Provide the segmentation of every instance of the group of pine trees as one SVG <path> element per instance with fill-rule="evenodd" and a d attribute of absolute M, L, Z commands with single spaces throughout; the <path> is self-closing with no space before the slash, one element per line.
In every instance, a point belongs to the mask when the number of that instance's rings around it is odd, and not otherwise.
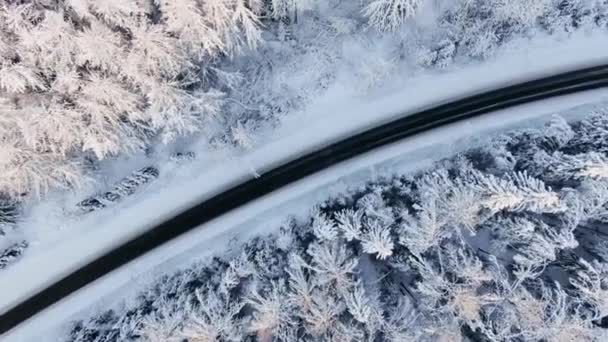
<path fill-rule="evenodd" d="M 236 55 L 245 48 L 255 48 L 261 41 L 262 19 L 268 17 L 279 19 L 293 15 L 302 1 L 290 0 L 181 0 L 177 1 L 149 0 L 9 0 L 0 4 L 0 172 L 0 192 L 12 195 L 26 194 L 39 195 L 55 187 L 73 187 L 82 181 L 82 161 L 87 155 L 98 159 L 139 149 L 149 143 L 152 137 L 171 142 L 176 136 L 200 131 L 207 122 L 221 115 L 225 86 L 221 79 L 227 76 L 213 65 L 219 59 Z"/>
<path fill-rule="evenodd" d="M 38 195 L 56 186 L 72 187 L 82 181 L 82 160 L 88 155 L 98 159 L 142 148 L 153 136 L 167 142 L 179 135 L 198 131 L 205 122 L 220 114 L 223 93 L 207 80 L 213 72 L 212 63 L 216 58 L 235 54 L 246 47 L 255 47 L 260 40 L 259 2 L 246 0 L 178 1 L 134 0 L 11 0 L 0 3 L 0 136 L 0 192 L 12 195 L 25 193 Z"/>
<path fill-rule="evenodd" d="M 263 29 L 273 29 L 273 21 L 296 24 L 298 14 L 316 7 L 320 0 L 94 0 L 9 0 L 0 5 L 0 192 L 19 199 L 25 195 L 38 196 L 55 187 L 71 188 L 82 183 L 86 173 L 85 160 L 96 160 L 141 149 L 156 141 L 168 142 L 181 135 L 204 131 L 220 122 L 231 125 L 227 129 L 236 141 L 248 146 L 247 124 L 223 120 L 227 94 L 238 81 L 238 70 L 225 71 L 219 66 L 246 49 L 255 48 L 261 44 Z M 442 66 L 457 53 L 478 56 L 489 53 L 494 45 L 516 33 L 521 33 L 533 26 L 541 26 L 550 31 L 562 28 L 567 30 L 588 24 L 606 27 L 608 7 L 602 1 L 550 0 L 535 1 L 527 0 L 461 0 L 440 14 L 439 26 L 446 38 L 419 51 L 421 64 Z M 370 0 L 360 4 L 359 15 L 380 31 L 396 31 L 423 8 L 437 3 L 430 0 Z M 267 107 L 253 108 L 253 112 L 268 111 Z M 269 117 L 269 113 L 260 113 L 262 119 Z"/>
<path fill-rule="evenodd" d="M 310 16 L 320 31 L 289 38 L 294 32 L 285 27 L 298 25 L 306 11 L 313 10 L 320 0 L 8 0 L 0 3 L 0 198 L 0 270 L 18 259 L 29 244 L 14 232 L 21 201 L 41 195 L 53 188 L 71 188 L 82 183 L 94 161 L 145 148 L 157 142 L 168 142 L 181 135 L 193 133 L 208 134 L 207 128 L 224 125 L 233 143 L 251 147 L 249 132 L 260 121 L 272 121 L 289 111 L 295 102 L 302 101 L 303 94 L 288 94 L 283 87 L 268 95 L 265 83 L 271 76 L 258 74 L 260 66 L 252 66 L 247 81 L 240 77 L 238 69 L 229 68 L 231 59 L 248 50 L 264 45 L 263 32 L 272 31 L 285 46 L 292 45 L 290 52 L 316 54 L 336 64 L 340 60 L 322 49 L 335 43 L 310 41 L 310 34 L 318 40 L 372 27 L 382 34 L 393 34 L 425 8 L 441 1 L 425 0 L 367 0 L 358 4 L 356 17 Z M 608 6 L 605 1 L 555 0 L 457 0 L 439 14 L 437 39 L 422 44 L 416 53 L 420 66 L 445 68 L 457 56 L 484 58 L 513 36 L 541 27 L 546 32 L 567 31 L 594 26 L 605 29 L 608 24 Z M 84 199 L 76 205 L 86 213 L 115 203 L 159 175 L 155 166 L 133 172 L 108 189 Z M 564 170 L 581 168 L 581 162 L 603 162 L 602 156 L 590 153 L 584 161 L 540 154 L 534 157 L 545 166 L 542 170 L 512 178 L 533 176 L 556 177 L 544 182 L 561 181 Z M 276 56 L 262 56 L 272 61 L 267 69 L 268 75 L 276 70 L 274 63 L 283 64 L 282 55 L 275 50 L 268 50 Z M 330 71 L 319 71 L 319 88 L 327 87 Z M 251 95 L 251 101 L 235 102 L 232 92 Z M 414 36 L 408 35 L 413 45 L 420 45 Z M 601 168 L 588 171 L 591 175 L 602 172 Z M 373 77 L 381 77 L 380 73 L 372 71 Z M 331 6 L 341 6 L 340 0 Z"/>
<path fill-rule="evenodd" d="M 274 234 L 252 239 L 218 256 L 159 279 L 126 308 L 108 311 L 75 324 L 65 340 L 77 342 L 116 341 L 406 341 L 603 341 L 608 339 L 608 142 L 608 109 L 595 106 L 584 120 L 569 123 L 557 117 L 540 129 L 522 129 L 497 136 L 482 145 L 437 163 L 432 169 L 414 174 L 395 174 L 354 188 L 315 207 L 306 221 L 288 220 Z"/>

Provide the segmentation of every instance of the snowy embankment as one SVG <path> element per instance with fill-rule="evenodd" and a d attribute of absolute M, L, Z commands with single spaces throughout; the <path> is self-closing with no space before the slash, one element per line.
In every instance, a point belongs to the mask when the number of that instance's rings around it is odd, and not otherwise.
<path fill-rule="evenodd" d="M 139 202 L 106 211 L 95 218 L 99 225 L 85 234 L 78 235 L 42 252 L 32 253 L 2 275 L 12 280 L 1 284 L 0 293 L 3 310 L 74 268 L 167 217 L 178 212 L 182 208 L 210 196 L 236 181 L 252 177 L 252 169 L 259 173 L 288 159 L 352 133 L 394 117 L 398 113 L 408 112 L 437 103 L 438 99 L 446 100 L 520 80 L 600 59 L 598 52 L 588 56 L 574 55 L 584 46 L 602 46 L 584 38 L 571 46 L 571 50 L 562 46 L 556 50 L 540 49 L 536 56 L 525 55 L 517 62 L 518 57 L 511 56 L 504 60 L 456 71 L 447 75 L 429 76 L 412 81 L 416 88 L 405 88 L 375 101 L 359 100 L 360 103 L 319 105 L 311 115 L 320 119 L 323 112 L 340 108 L 341 112 L 308 125 L 292 136 L 278 137 L 267 144 L 243 157 L 191 179 L 178 179 L 179 184 L 149 189 Z M 7 338 L 21 340 L 32 337 L 86 309 L 90 305 L 91 298 L 104 298 L 103 307 L 125 285 L 143 284 L 156 274 L 151 269 L 160 264 L 159 272 L 172 269 L 210 252 L 217 251 L 238 232 L 240 239 L 269 227 L 287 213 L 297 213 L 327 195 L 328 190 L 314 191 L 358 170 L 364 169 L 403 154 L 411 153 L 406 162 L 433 160 L 467 147 L 461 139 L 475 132 L 490 131 L 579 105 L 606 99 L 606 91 L 594 91 L 588 93 L 544 102 L 455 125 L 417 137 L 365 157 L 361 157 L 320 173 L 234 212 L 168 244 L 74 295 L 15 330 Z M 526 64 L 529 59 L 542 61 L 541 55 L 550 56 L 556 54 L 558 49 L 565 60 L 551 59 L 555 64 Z M 103 218 L 120 212 L 125 218 L 99 224 Z M 466 90 L 461 88 L 463 77 L 471 79 Z M 247 221 L 247 231 L 238 228 Z M 128 293 L 124 289 L 119 292 L 121 297 Z M 209 179 L 218 180 L 213 184 L 207 184 Z M 504 64 L 510 64 L 512 69 L 506 70 Z M 310 138 L 313 131 L 315 139 Z M 206 253 L 201 252 L 203 245 Z"/>

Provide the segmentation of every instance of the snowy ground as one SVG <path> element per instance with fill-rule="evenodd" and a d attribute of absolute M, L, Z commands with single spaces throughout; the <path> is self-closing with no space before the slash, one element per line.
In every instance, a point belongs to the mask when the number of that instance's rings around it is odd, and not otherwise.
<path fill-rule="evenodd" d="M 196 137 L 185 138 L 169 146 L 159 145 L 134 156 L 123 156 L 97 164 L 94 182 L 76 192 L 51 194 L 40 203 L 29 204 L 24 210 L 17 228 L 0 237 L 0 251 L 26 240 L 29 246 L 14 265 L 77 235 L 100 227 L 112 217 L 126 215 L 137 202 L 153 197 L 172 198 L 171 204 L 166 201 L 154 204 L 156 216 L 132 222 L 129 229 L 120 229 L 113 242 L 99 243 L 94 255 L 140 230 L 236 180 L 249 177 L 285 159 L 400 114 L 456 97 L 556 71 L 607 60 L 606 31 L 582 25 L 583 19 L 590 15 L 597 15 L 599 27 L 604 17 L 592 11 L 582 15 L 563 9 L 560 15 L 577 23 L 577 30 L 553 17 L 554 11 L 544 19 L 551 22 L 545 29 L 536 31 L 528 27 L 529 23 L 517 21 L 497 40 L 471 43 L 472 37 L 479 33 L 447 25 L 445 19 L 437 18 L 436 2 L 429 2 L 418 17 L 393 34 L 381 34 L 367 28 L 358 4 L 339 1 L 319 2 L 301 13 L 297 23 L 269 22 L 264 34 L 265 42 L 259 50 L 221 64 L 222 70 L 238 72 L 243 77 L 232 90 L 222 124 Z M 151 165 L 160 171 L 159 179 L 138 189 L 138 193 L 97 212 L 85 214 L 75 204 L 95 194 L 103 194 L 134 171 Z M 195 160 L 176 161 L 171 156 L 176 153 L 195 152 Z M 211 175 L 226 174 L 215 168 L 221 164 L 230 165 L 231 175 L 220 178 Z M 495 20 L 481 24 L 500 26 L 500 18 L 491 14 Z M 265 148 L 272 143 L 285 146 L 279 151 Z M 480 44 L 487 44 L 482 55 L 476 54 Z M 248 157 L 257 153 L 266 157 L 256 160 Z M 499 28 L 474 26 L 490 32 Z M 464 18 L 477 23 L 479 17 Z M 461 45 L 458 51 L 446 47 Z M 563 30 L 556 27 L 563 24 Z"/>
<path fill-rule="evenodd" d="M 493 115 L 450 126 L 416 137 L 369 155 L 360 157 L 320 173 L 233 212 L 160 248 L 156 251 L 135 261 L 65 300 L 12 332 L 6 338 L 23 341 L 33 338 L 39 333 L 45 333 L 47 329 L 76 317 L 85 317 L 89 311 L 98 311 L 124 299 L 159 275 L 187 266 L 194 260 L 219 252 L 231 241 L 235 245 L 253 235 L 266 232 L 270 229 L 277 228 L 287 213 L 293 215 L 304 215 L 311 206 L 332 195 L 338 194 L 349 186 L 358 184 L 364 180 L 396 172 L 408 172 L 429 166 L 434 161 L 483 142 L 485 135 L 508 128 L 537 126 L 548 119 L 551 114 L 560 113 L 570 118 L 589 111 L 588 103 L 608 101 L 608 92 L 601 90 L 528 105 L 511 110 L 502 111 Z M 0 289 L 1 294 L 13 294 L 2 298 L 4 303 L 26 295 L 28 290 L 23 281 L 14 281 L 8 287 Z M 99 241 L 103 236 L 99 234 L 100 230 L 96 230 L 87 235 L 78 236 L 87 241 Z M 83 249 L 76 249 L 78 242 L 65 249 L 76 254 L 61 256 L 68 259 L 84 253 Z M 15 272 L 11 274 L 13 280 L 29 278 L 28 282 L 34 283 L 32 274 Z M 93 297 L 101 299 L 94 304 L 89 299 Z M 568 110 L 577 105 L 584 105 L 573 110 Z M 49 265 L 40 269 L 44 270 L 55 266 Z M 31 262 L 26 258 L 22 265 Z M 107 230 L 103 235 L 112 236 Z M 44 262 L 38 258 L 37 263 Z"/>
<path fill-rule="evenodd" d="M 549 73 L 608 60 L 607 35 L 602 31 L 583 31 L 546 36 L 542 33 L 493 43 L 490 55 L 470 58 L 465 51 L 460 55 L 449 54 L 444 61 L 438 58 L 449 51 L 442 47 L 443 34 L 419 34 L 437 19 L 429 12 L 397 34 L 379 37 L 376 33 L 362 29 L 361 18 L 355 14 L 357 8 L 321 8 L 327 16 L 319 16 L 310 11 L 296 26 L 271 26 L 266 33 L 267 44 L 253 56 L 229 62 L 226 68 L 242 72 L 245 82 L 230 95 L 234 105 L 228 106 L 225 127 L 243 127 L 224 132 L 211 142 L 205 138 L 186 138 L 170 146 L 159 146 L 137 156 L 123 157 L 101 163 L 95 183 L 76 192 L 52 194 L 42 202 L 27 208 L 17 229 L 0 238 L 0 250 L 13 243 L 28 240 L 29 246 L 22 257 L 0 273 L 0 311 L 76 266 L 81 265 L 183 208 L 210 196 L 239 180 L 250 178 L 290 158 L 396 116 L 461 96 Z M 106 191 L 117 181 L 139 168 L 151 165 L 161 170 L 159 178 L 112 207 L 85 215 L 75 205 L 92 194 Z M 189 161 L 171 161 L 171 153 L 196 151 L 196 159 Z M 405 41 L 414 41 L 416 46 L 403 46 Z M 109 280 L 107 287 L 121 286 Z M 272 113 L 265 118 L 256 112 Z M 153 265 L 166 257 L 154 258 Z M 395 61 L 397 55 L 406 56 Z"/>
<path fill-rule="evenodd" d="M 95 188 L 77 192 L 56 194 L 29 209 L 15 231 L 2 242 L 30 241 L 30 246 L 19 261 L 0 272 L 0 277 L 10 278 L 13 272 L 27 272 L 30 266 L 57 253 L 72 253 L 63 244 L 72 245 L 81 240 L 78 235 L 97 230 L 105 236 L 89 248 L 86 256 L 58 258 L 64 266 L 57 265 L 49 272 L 82 264 L 118 243 L 136 235 L 142 230 L 190 205 L 210 196 L 238 180 L 245 179 L 313 149 L 395 117 L 455 98 L 552 73 L 596 63 L 608 59 L 608 47 L 602 43 L 607 38 L 604 33 L 576 35 L 565 41 L 551 37 L 542 38 L 524 49 L 517 43 L 497 53 L 497 57 L 482 63 L 464 66 L 440 73 L 432 72 L 405 79 L 399 79 L 363 96 L 346 81 L 336 83 L 304 110 L 285 119 L 280 130 L 267 132 L 263 141 L 248 151 L 219 152 L 215 149 L 209 149 L 203 141 L 180 146 L 180 151 L 195 151 L 198 157 L 192 161 L 176 162 L 170 160 L 171 149 L 159 151 L 150 157 L 143 155 L 136 158 L 115 160 L 102 166 L 101 173 L 105 180 L 96 184 Z M 105 191 L 113 182 L 129 174 L 132 170 L 154 164 L 160 171 L 160 178 L 147 186 L 143 190 L 114 206 L 85 215 L 76 207 L 77 203 L 92 193 Z M 468 81 L 465 88 L 462 81 L 465 77 Z M 126 218 L 117 222 L 116 216 Z"/>
<path fill-rule="evenodd" d="M 433 96 L 437 98 L 484 87 L 495 82 L 510 81 L 559 66 L 603 59 L 606 55 L 603 39 L 606 17 L 602 4 L 583 1 L 567 1 L 567 5 L 554 1 L 545 1 L 527 11 L 518 6 L 494 0 L 472 2 L 446 1 L 425 1 L 418 14 L 393 33 L 381 33 L 368 27 L 366 18 L 362 14 L 362 2 L 328 1 L 298 1 L 298 20 L 265 21 L 263 41 L 259 49 L 233 59 L 227 59 L 214 66 L 234 77 L 229 83 L 229 98 L 220 122 L 198 136 L 185 138 L 169 146 L 151 146 L 146 153 L 128 157 L 120 156 L 95 166 L 92 185 L 73 193 L 55 193 L 45 198 L 43 204 L 27 203 L 18 229 L 0 241 L 0 251 L 13 243 L 27 241 L 30 246 L 25 254 L 33 253 L 80 230 L 78 222 L 84 220 L 75 204 L 92 195 L 106 192 L 118 181 L 137 169 L 151 165 L 161 169 L 161 178 L 152 188 L 175 182 L 185 182 L 212 165 L 241 156 L 274 140 L 291 135 L 312 122 L 324 127 L 331 120 L 345 124 L 352 117 L 346 111 L 358 104 L 377 101 L 387 94 L 402 97 L 397 105 L 384 105 L 359 115 L 376 118 L 374 111 L 401 110 L 424 104 Z M 177 167 L 170 157 L 173 152 L 196 152 L 196 161 L 185 167 Z M 469 75 L 464 89 L 458 69 L 475 67 L 484 60 L 491 76 L 478 69 L 479 75 Z M 433 79 L 444 72 L 455 76 L 438 88 Z"/>

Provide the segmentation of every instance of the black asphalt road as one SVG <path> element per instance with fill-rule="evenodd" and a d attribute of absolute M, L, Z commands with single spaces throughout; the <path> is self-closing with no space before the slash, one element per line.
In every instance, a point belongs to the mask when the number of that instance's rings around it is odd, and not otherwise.
<path fill-rule="evenodd" d="M 6 332 L 72 293 L 168 241 L 200 226 L 240 206 L 246 204 L 300 179 L 351 158 L 409 137 L 444 125 L 471 118 L 509 107 L 559 96 L 608 86 L 608 65 L 600 65 L 506 87 L 443 104 L 415 113 L 403 113 L 403 117 L 352 136 L 310 153 L 264 173 L 259 177 L 237 185 L 211 198 L 152 228 L 145 233 L 119 246 L 115 249 L 73 272 L 30 298 L 0 315 L 0 335 Z"/>

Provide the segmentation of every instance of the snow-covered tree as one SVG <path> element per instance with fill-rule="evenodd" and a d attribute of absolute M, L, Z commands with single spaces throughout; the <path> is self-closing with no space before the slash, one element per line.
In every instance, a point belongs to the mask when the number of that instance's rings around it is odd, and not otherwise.
<path fill-rule="evenodd" d="M 535 168 L 534 175 L 548 182 L 561 182 L 574 180 L 593 179 L 602 179 L 608 177 L 608 160 L 604 155 L 595 152 L 576 154 L 578 155 L 565 154 L 562 152 L 555 152 L 549 155 L 546 151 L 539 150 L 534 155 L 530 164 Z"/>
<path fill-rule="evenodd" d="M 334 223 L 318 210 L 314 210 L 312 214 L 313 226 L 313 232 L 320 240 L 331 241 L 336 239 L 338 235 L 338 231 Z"/>
<path fill-rule="evenodd" d="M 285 289 L 281 284 L 273 283 L 270 291 L 264 295 L 257 293 L 253 293 L 246 301 L 251 305 L 254 311 L 253 316 L 248 329 L 256 334 L 261 341 L 271 341 L 273 336 L 277 336 L 281 330 L 285 329 L 291 322 L 288 307 L 289 303 L 284 293 Z"/>
<path fill-rule="evenodd" d="M 200 290 L 195 292 L 196 300 L 197 305 L 188 304 L 184 312 L 185 322 L 183 322 L 178 335 L 190 341 L 210 342 L 219 340 L 236 342 L 242 340 L 244 327 L 244 323 L 237 316 L 245 304 L 237 300 L 231 300 L 224 296 L 218 295 L 211 290 L 207 291 L 205 295 Z"/>
<path fill-rule="evenodd" d="M 310 279 L 310 277 L 306 275 L 304 269 L 305 261 L 301 259 L 301 257 L 296 254 L 291 254 L 289 262 L 289 268 L 286 270 L 289 277 L 289 287 L 290 291 L 289 296 L 290 302 L 306 311 L 312 304 L 312 301 L 316 285 L 313 283 L 314 279 Z"/>
<path fill-rule="evenodd" d="M 296 2 L 299 0 L 270 0 L 270 4 L 272 16 L 275 20 L 286 18 L 290 18 L 294 14 L 293 12 L 296 7 Z"/>
<path fill-rule="evenodd" d="M 6 230 L 14 226 L 17 221 L 18 215 L 18 209 L 17 204 L 4 196 L 0 195 L 0 236 L 6 234 Z"/>
<path fill-rule="evenodd" d="M 306 267 L 316 272 L 316 282 L 320 284 L 334 284 L 342 288 L 348 287 L 352 282 L 352 275 L 355 271 L 357 264 L 357 260 L 352 258 L 344 245 L 337 241 L 332 243 L 316 244 L 311 245 L 307 252 L 312 258 L 311 264 Z"/>
<path fill-rule="evenodd" d="M 534 28 L 540 20 L 550 12 L 551 6 L 556 6 L 554 0 L 519 0 L 515 1 L 501 0 L 457 0 L 455 5 L 444 13 L 444 20 L 440 24 L 449 32 L 448 36 L 458 41 L 460 51 L 470 56 L 483 58 L 491 55 L 499 44 L 503 43 L 513 35 L 523 33 Z"/>
<path fill-rule="evenodd" d="M 591 319 L 601 319 L 608 316 L 608 267 L 605 263 L 601 263 L 597 261 L 589 262 L 582 259 L 578 261 L 581 267 L 569 281 L 572 286 L 575 290 L 575 294 L 580 297 L 581 302 L 587 305 L 586 309 L 591 309 L 592 312 Z"/>
<path fill-rule="evenodd" d="M 372 315 L 374 315 L 373 308 L 368 297 L 367 297 L 364 289 L 361 284 L 356 284 L 352 293 L 347 294 L 345 299 L 345 303 L 348 310 L 355 320 L 361 323 L 370 323 L 372 319 Z"/>
<path fill-rule="evenodd" d="M 376 254 L 377 259 L 385 259 L 392 255 L 394 244 L 388 228 L 380 225 L 376 220 L 369 223 L 368 232 L 361 238 L 363 251 L 370 254 Z"/>
<path fill-rule="evenodd" d="M 321 289 L 315 293 L 310 306 L 307 310 L 302 312 L 301 317 L 305 323 L 306 328 L 310 335 L 317 338 L 324 336 L 331 337 L 334 330 L 336 330 L 339 320 L 339 316 L 344 310 L 344 304 L 339 302 L 337 298 L 331 295 L 327 289 Z"/>
<path fill-rule="evenodd" d="M 6 142 L 2 141 L 0 144 L 0 172 L 2 175 L 0 178 L 0 191 L 15 196 L 28 193 L 35 195 L 40 195 L 55 187 L 62 186 L 62 187 L 77 186 L 83 183 L 82 172 L 79 163 L 73 160 L 65 160 L 62 155 L 54 153 L 41 153 L 23 146 L 14 142 Z"/>
<path fill-rule="evenodd" d="M 26 241 L 21 241 L 21 242 L 13 244 L 9 246 L 5 249 L 0 252 L 0 270 L 5 268 L 12 263 L 22 255 L 24 251 L 30 244 Z"/>
<path fill-rule="evenodd" d="M 412 206 L 413 214 L 406 208 L 401 209 L 400 243 L 415 254 L 420 254 L 432 247 L 440 245 L 443 240 L 455 234 L 461 235 L 463 228 L 470 233 L 475 234 L 475 225 L 480 224 L 480 212 L 482 204 L 480 192 L 473 184 L 466 185 L 459 180 L 453 181 L 449 176 L 447 170 L 442 169 L 422 176 L 419 180 L 417 194 L 418 202 Z"/>
<path fill-rule="evenodd" d="M 608 233 L 605 229 L 608 205 L 608 186 L 600 172 L 580 174 L 586 170 L 600 170 L 605 154 L 590 150 L 588 141 L 577 137 L 592 127 L 553 119 L 549 126 L 520 130 L 497 137 L 480 148 L 439 161 L 434 167 L 414 174 L 380 177 L 315 206 L 305 219 L 291 218 L 274 234 L 254 238 L 213 258 L 159 279 L 126 310 L 116 314 L 110 311 L 74 326 L 69 339 L 74 341 L 121 339 L 191 340 L 334 341 L 478 341 L 606 341 L 607 290 Z M 542 178 L 547 164 L 529 160 L 532 151 L 556 158 L 562 167 Z"/>
<path fill-rule="evenodd" d="M 257 18 L 259 7 L 246 0 L 178 1 L 118 0 L 71 0 L 58 2 L 30 1 L 11 1 L 0 4 L 0 106 L 0 152 L 3 162 L 0 166 L 0 191 L 14 195 L 24 193 L 39 195 L 56 186 L 72 187 L 79 184 L 84 170 L 81 162 L 86 155 L 92 154 L 98 159 L 142 149 L 154 135 L 167 142 L 179 136 L 199 131 L 211 120 L 215 120 L 223 105 L 222 84 L 212 84 L 205 76 L 208 68 L 216 59 L 237 53 L 246 47 L 255 48 L 260 39 L 260 23 Z"/>
<path fill-rule="evenodd" d="M 493 211 L 499 211 L 505 209 L 516 211 L 521 211 L 526 210 L 552 212 L 563 210 L 560 204 L 558 195 L 549 188 L 547 188 L 543 182 L 530 176 L 525 172 L 511 174 L 505 179 L 501 179 L 491 176 L 479 178 L 479 191 L 484 193 L 483 205 L 487 208 Z"/>
<path fill-rule="evenodd" d="M 341 231 L 347 241 L 350 241 L 354 239 L 361 239 L 362 218 L 363 214 L 360 210 L 355 211 L 351 209 L 346 209 L 336 214 L 334 219 L 337 221 L 337 226 Z"/>
<path fill-rule="evenodd" d="M 90 212 L 102 208 L 119 201 L 125 197 L 133 194 L 144 185 L 159 177 L 159 170 L 154 167 L 145 167 L 135 171 L 115 184 L 111 190 L 85 199 L 78 203 L 77 206 L 86 212 Z"/>
<path fill-rule="evenodd" d="M 377 220 L 380 224 L 387 225 L 393 223 L 395 220 L 395 216 L 391 208 L 386 205 L 385 201 L 382 197 L 382 194 L 377 191 L 374 191 L 363 196 L 357 201 L 357 205 L 361 211 L 365 214 L 368 219 Z"/>
<path fill-rule="evenodd" d="M 409 18 L 414 16 L 419 10 L 423 3 L 423 0 L 372 0 L 365 8 L 363 12 L 366 17 L 368 17 L 370 25 L 381 31 L 395 31 L 400 28 L 403 23 Z"/>
<path fill-rule="evenodd" d="M 171 342 L 178 341 L 182 338 L 176 333 L 183 322 L 185 318 L 185 311 L 178 311 L 174 309 L 177 303 L 169 301 L 164 297 L 157 299 L 157 310 L 153 312 L 153 314 L 142 318 L 136 329 L 136 333 L 140 335 L 143 341 L 148 342 L 159 342 L 164 341 Z"/>
<path fill-rule="evenodd" d="M 509 247 L 515 250 L 515 254 L 513 257 L 516 267 L 514 273 L 518 278 L 523 279 L 534 277 L 537 272 L 542 271 L 549 262 L 556 260 L 557 254 L 560 250 L 577 248 L 578 244 L 571 227 L 563 226 L 551 226 L 541 221 L 518 218 L 511 219 L 499 219 L 491 224 L 493 226 L 496 239 L 494 245 L 499 246 Z"/>

